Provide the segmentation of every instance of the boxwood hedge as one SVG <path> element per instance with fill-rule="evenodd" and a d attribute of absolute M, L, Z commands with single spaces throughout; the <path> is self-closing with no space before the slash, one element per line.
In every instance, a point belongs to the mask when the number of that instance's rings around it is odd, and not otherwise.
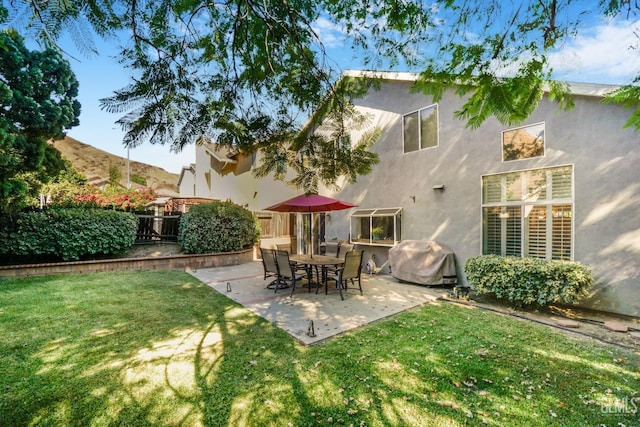
<path fill-rule="evenodd" d="M 551 303 L 561 303 L 572 304 L 577 302 L 582 297 L 587 295 L 589 289 L 593 282 L 593 277 L 589 269 L 580 263 L 564 261 L 548 261 L 536 258 L 505 257 L 493 255 L 483 255 L 468 259 L 465 264 L 465 272 L 469 285 L 480 294 L 492 294 L 501 299 L 506 299 L 517 305 L 537 305 L 541 306 Z"/>
<path fill-rule="evenodd" d="M 185 253 L 199 254 L 238 251 L 252 247 L 258 240 L 260 233 L 259 223 L 250 211 L 230 201 L 217 202 L 195 205 L 190 208 L 189 212 L 181 216 L 178 235 L 178 243 Z"/>
<path fill-rule="evenodd" d="M 0 254 L 4 259 L 22 262 L 35 262 L 41 260 L 76 260 L 92 256 L 111 255 L 122 253 L 128 250 L 134 243 L 138 224 L 138 218 L 130 213 L 99 209 L 71 208 L 54 208 L 41 211 L 20 213 L 0 218 Z"/>

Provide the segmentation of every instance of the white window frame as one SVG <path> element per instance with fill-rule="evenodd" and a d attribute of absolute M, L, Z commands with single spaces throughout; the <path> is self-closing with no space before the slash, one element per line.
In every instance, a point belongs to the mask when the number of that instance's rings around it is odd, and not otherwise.
<path fill-rule="evenodd" d="M 350 216 L 350 243 L 358 245 L 379 246 L 393 247 L 401 241 L 401 220 L 402 208 L 398 207 L 393 208 L 371 208 L 367 209 L 363 208 L 355 210 Z M 393 239 L 374 239 L 373 226 L 375 218 L 382 218 L 385 217 L 392 218 L 393 228 Z M 360 236 L 354 226 L 354 219 L 361 221 L 368 217 L 368 228 Z"/>
<path fill-rule="evenodd" d="M 403 150 L 403 154 L 409 154 L 439 147 L 439 105 L 435 103 L 424 107 L 407 113 L 402 116 L 402 132 Z M 421 112 L 430 109 L 435 108 L 436 122 L 436 134 L 435 136 L 436 144 L 432 146 L 422 148 L 422 128 L 420 120 Z M 417 124 L 418 150 L 406 151 L 405 121 L 406 117 L 411 115 L 417 113 L 418 117 Z"/>
<path fill-rule="evenodd" d="M 501 158 L 503 163 L 507 163 L 517 161 L 532 159 L 544 158 L 546 154 L 546 135 L 547 137 L 546 129 L 546 125 L 544 121 L 513 128 L 505 130 L 501 132 L 501 142 L 500 146 L 501 152 Z M 538 156 L 525 157 L 521 158 L 513 159 L 505 159 L 505 139 L 505 133 L 518 131 L 519 130 L 529 128 L 537 127 L 542 126 L 543 137 L 542 142 L 542 154 Z"/>
<path fill-rule="evenodd" d="M 528 169 L 483 175 L 481 179 L 481 253 L 486 253 L 485 228 L 485 208 L 500 208 L 505 211 L 519 207 L 519 236 L 520 252 L 519 256 L 523 257 L 527 256 L 527 250 L 531 242 L 527 220 L 529 213 L 536 207 L 545 206 L 545 222 L 544 226 L 546 239 L 545 244 L 545 260 L 556 259 L 573 260 L 576 242 L 575 235 L 575 168 L 573 164 L 568 164 L 549 167 Z M 553 258 L 553 209 L 564 205 L 570 205 L 570 232 L 571 236 L 569 257 Z M 549 178 L 553 170 L 565 167 L 571 168 L 571 197 L 553 199 L 553 185 Z M 545 200 L 540 200 L 527 193 L 527 173 L 546 171 L 546 196 Z M 484 179 L 493 176 L 502 176 L 500 202 L 485 202 L 483 197 L 485 189 L 484 184 Z M 520 179 L 521 189 L 521 200 L 507 200 L 505 183 L 508 176 L 519 173 L 524 177 Z M 506 252 L 508 242 L 506 231 L 508 214 L 501 220 L 501 255 L 513 255 Z"/>

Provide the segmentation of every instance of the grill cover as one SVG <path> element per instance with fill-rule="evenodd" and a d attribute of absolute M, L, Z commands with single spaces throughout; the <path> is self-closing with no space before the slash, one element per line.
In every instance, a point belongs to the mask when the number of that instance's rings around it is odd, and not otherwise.
<path fill-rule="evenodd" d="M 389 260 L 392 276 L 399 280 L 414 283 L 428 285 L 453 285 L 457 284 L 456 268 L 454 254 L 449 248 L 435 241 L 404 240 L 400 243 L 389 250 Z"/>

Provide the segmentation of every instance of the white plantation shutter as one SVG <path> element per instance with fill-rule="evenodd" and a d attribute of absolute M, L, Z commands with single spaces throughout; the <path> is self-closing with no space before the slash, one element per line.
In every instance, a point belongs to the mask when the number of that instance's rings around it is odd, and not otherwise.
<path fill-rule="evenodd" d="M 565 260 L 571 260 L 572 238 L 572 212 L 571 205 L 555 205 L 552 209 L 552 259 Z"/>
<path fill-rule="evenodd" d="M 502 202 L 502 180 L 501 176 L 497 175 L 483 177 L 483 204 Z"/>
<path fill-rule="evenodd" d="M 490 254 L 514 256 L 527 256 L 545 259 L 572 260 L 573 230 L 572 216 L 573 204 L 573 166 L 558 167 L 516 172 L 486 176 L 482 178 L 483 224 L 483 254 Z"/>
<path fill-rule="evenodd" d="M 506 208 L 509 217 L 503 219 L 505 231 L 505 241 L 504 248 L 505 246 L 504 256 L 521 256 L 521 208 L 518 206 L 510 206 Z"/>
<path fill-rule="evenodd" d="M 501 223 L 501 220 L 499 214 L 501 209 L 497 208 L 484 208 L 483 245 L 483 254 L 502 255 Z"/>
<path fill-rule="evenodd" d="M 550 174 L 545 170 L 538 170 L 534 171 L 529 171 L 526 175 L 526 179 L 527 185 L 526 194 L 525 198 L 529 201 L 534 201 L 545 200 L 547 197 L 547 179 Z"/>
<path fill-rule="evenodd" d="M 546 259 L 547 233 L 546 206 L 532 206 L 529 214 L 526 219 L 527 241 L 525 256 Z"/>
<path fill-rule="evenodd" d="M 519 205 L 499 208 L 485 208 L 484 213 L 483 254 L 491 254 L 507 256 L 521 256 L 521 218 Z"/>
<path fill-rule="evenodd" d="M 504 184 L 505 196 L 504 201 L 518 201 L 518 202 L 522 200 L 522 173 L 511 173 L 505 175 L 505 180 Z"/>
<path fill-rule="evenodd" d="M 564 167 L 555 169 L 552 174 L 552 199 L 556 200 L 561 199 L 571 199 L 573 195 L 572 188 L 572 167 Z"/>

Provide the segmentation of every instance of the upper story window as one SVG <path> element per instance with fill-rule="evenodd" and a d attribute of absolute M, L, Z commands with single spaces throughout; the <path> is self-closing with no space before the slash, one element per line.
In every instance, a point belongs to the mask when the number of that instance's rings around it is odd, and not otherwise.
<path fill-rule="evenodd" d="M 438 146 L 438 114 L 437 103 L 430 106 L 408 114 L 403 116 L 403 141 L 404 153 L 413 152 L 432 147 Z"/>
<path fill-rule="evenodd" d="M 531 125 L 525 126 L 508 130 L 502 132 L 502 155 L 503 161 L 512 161 L 544 156 L 545 152 L 545 123 L 538 123 Z"/>

